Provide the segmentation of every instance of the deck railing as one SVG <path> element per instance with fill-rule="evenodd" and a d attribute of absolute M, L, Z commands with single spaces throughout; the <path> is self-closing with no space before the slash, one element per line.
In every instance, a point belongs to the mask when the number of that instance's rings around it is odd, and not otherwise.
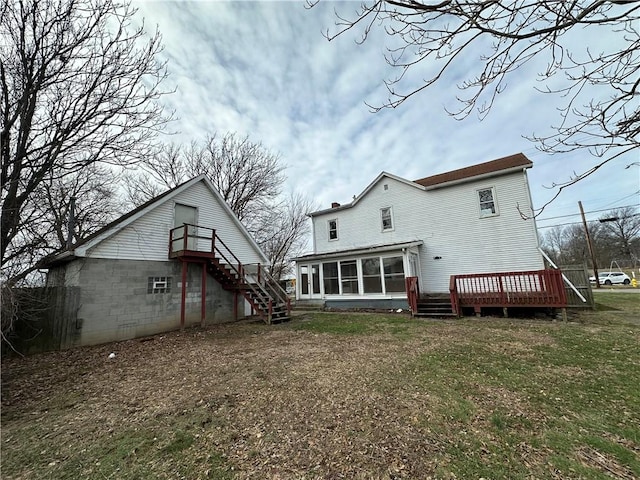
<path fill-rule="evenodd" d="M 420 297 L 419 287 L 418 282 L 418 277 L 406 277 L 405 280 L 406 291 L 407 295 L 407 299 L 412 315 L 418 311 L 418 301 Z"/>
<path fill-rule="evenodd" d="M 538 270 L 534 271 L 455 275 L 450 277 L 450 295 L 454 313 L 460 315 L 462 307 L 473 307 L 477 314 L 482 307 L 548 307 L 557 308 L 566 307 L 567 301 L 561 270 Z"/>

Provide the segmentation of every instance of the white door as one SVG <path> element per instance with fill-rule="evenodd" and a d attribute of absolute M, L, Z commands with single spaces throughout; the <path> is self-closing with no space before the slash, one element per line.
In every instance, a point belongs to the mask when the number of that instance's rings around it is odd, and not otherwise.
<path fill-rule="evenodd" d="M 183 225 L 188 225 L 188 229 L 187 250 L 197 250 L 197 239 L 195 238 L 197 234 L 197 208 L 190 206 L 176 203 L 174 210 L 174 227 L 179 227 Z M 184 231 L 176 230 L 173 237 L 174 239 L 173 251 L 179 251 L 184 249 L 184 241 L 183 237 Z"/>
<path fill-rule="evenodd" d="M 298 283 L 300 290 L 299 292 L 300 298 L 319 298 L 321 293 L 320 288 L 320 264 L 310 264 L 308 265 L 301 265 Z"/>

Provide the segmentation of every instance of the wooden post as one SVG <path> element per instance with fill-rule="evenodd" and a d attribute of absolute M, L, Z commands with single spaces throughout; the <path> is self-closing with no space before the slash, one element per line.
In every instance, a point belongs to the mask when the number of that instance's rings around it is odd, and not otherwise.
<path fill-rule="evenodd" d="M 211 252 L 214 253 L 215 253 L 215 239 L 216 233 L 215 229 L 212 230 L 211 247 Z"/>
<path fill-rule="evenodd" d="M 236 289 L 234 292 L 234 320 L 238 320 L 238 292 Z"/>
<path fill-rule="evenodd" d="M 206 279 L 207 275 L 206 268 L 206 263 L 202 263 L 201 298 L 201 326 L 203 327 L 205 326 L 206 310 Z"/>
<path fill-rule="evenodd" d="M 188 228 L 187 224 L 184 224 L 183 229 L 183 251 L 186 251 L 188 246 Z"/>
<path fill-rule="evenodd" d="M 585 231 L 587 242 L 593 266 L 595 279 L 596 283 L 596 288 L 602 288 L 599 281 L 597 265 L 595 254 L 590 235 L 589 230 L 587 225 L 583 208 L 581 201 L 578 202 L 578 203 L 581 214 L 583 224 Z"/>
<path fill-rule="evenodd" d="M 181 279 L 182 283 L 181 302 L 181 307 L 180 328 L 184 330 L 185 324 L 186 302 L 187 275 L 187 262 L 182 260 L 182 272 Z"/>

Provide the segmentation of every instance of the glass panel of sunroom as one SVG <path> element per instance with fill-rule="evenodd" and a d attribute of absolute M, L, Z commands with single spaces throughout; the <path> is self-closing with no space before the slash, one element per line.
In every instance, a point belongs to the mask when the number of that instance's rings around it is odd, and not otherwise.
<path fill-rule="evenodd" d="M 358 282 L 357 265 L 355 260 L 352 261 L 344 261 L 340 262 L 340 269 L 342 289 L 343 294 L 359 294 Z"/>
<path fill-rule="evenodd" d="M 385 284 L 385 289 L 387 293 L 392 292 L 405 292 L 405 286 L 403 262 L 403 258 L 400 256 L 398 257 L 389 257 L 383 259 L 384 276 Z"/>
<path fill-rule="evenodd" d="M 380 258 L 368 258 L 362 260 L 363 284 L 364 293 L 382 293 L 382 287 L 380 267 Z"/>
<path fill-rule="evenodd" d="M 323 264 L 323 270 L 324 292 L 326 294 L 339 294 L 338 271 L 338 266 L 337 262 L 329 262 Z"/>

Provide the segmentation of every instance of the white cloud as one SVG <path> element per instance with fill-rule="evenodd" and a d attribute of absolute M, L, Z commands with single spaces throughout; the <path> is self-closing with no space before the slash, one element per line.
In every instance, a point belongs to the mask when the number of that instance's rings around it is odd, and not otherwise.
<path fill-rule="evenodd" d="M 334 26 L 334 6 L 344 12 L 356 9 L 357 3 L 322 2 L 315 8 L 306 11 L 303 1 L 269 2 L 207 2 L 136 2 L 148 25 L 158 24 L 163 36 L 172 83 L 178 88 L 165 102 L 181 118 L 173 127 L 181 132 L 174 140 L 199 140 L 209 133 L 233 131 L 245 134 L 281 155 L 288 168 L 288 190 L 297 190 L 313 196 L 323 208 L 333 201 L 348 202 L 384 170 L 411 180 L 522 151 L 535 162 L 529 176 L 535 205 L 540 207 L 553 193 L 542 186 L 568 179 L 573 173 L 585 170 L 593 163 L 586 152 L 552 157 L 537 152 L 524 135 L 549 133 L 551 124 L 557 123 L 557 98 L 540 95 L 534 89 L 539 63 L 517 70 L 509 79 L 508 89 L 500 95 L 489 117 L 480 122 L 474 114 L 462 122 L 448 116 L 442 107 L 454 108 L 458 85 L 475 66 L 470 56 L 445 82 L 417 95 L 397 109 L 371 113 L 365 103 L 380 104 L 388 98 L 382 81 L 396 75 L 384 61 L 384 46 L 390 42 L 377 31 L 362 45 L 356 45 L 357 34 L 345 35 L 329 43 L 320 33 Z M 609 165 L 595 176 L 571 189 L 553 204 L 549 214 L 577 210 L 577 199 L 594 204 L 594 209 L 640 189 L 640 166 L 624 170 L 624 165 L 640 160 L 635 154 Z"/>

